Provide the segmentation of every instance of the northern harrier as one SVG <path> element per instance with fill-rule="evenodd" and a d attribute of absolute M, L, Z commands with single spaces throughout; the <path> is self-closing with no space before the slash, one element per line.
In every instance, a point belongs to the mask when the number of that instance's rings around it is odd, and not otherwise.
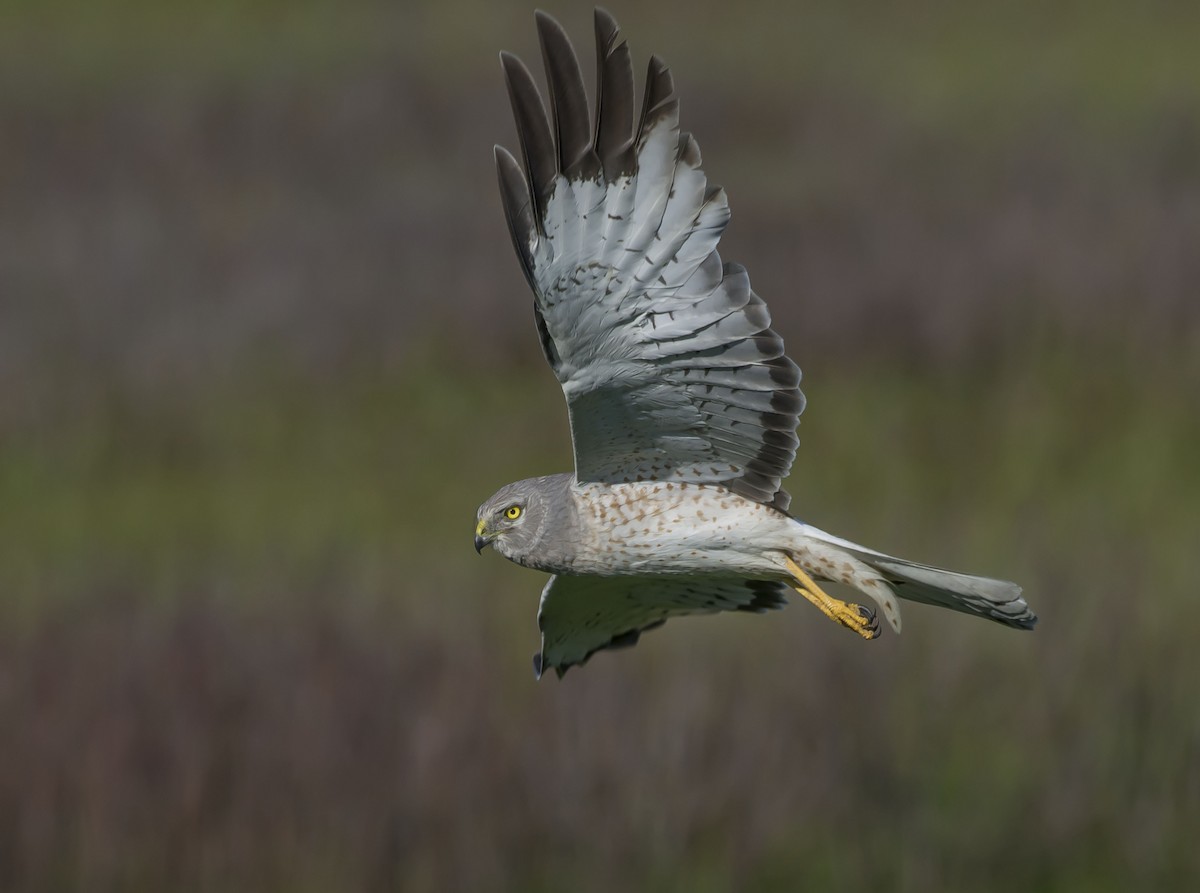
<path fill-rule="evenodd" d="M 549 117 L 530 73 L 514 55 L 500 55 L 518 129 L 521 163 L 499 145 L 495 150 L 503 205 L 518 257 L 535 296 L 534 315 L 543 351 L 567 398 L 576 472 L 519 481 L 501 488 L 477 510 L 476 550 L 490 545 L 515 563 L 552 573 L 540 600 L 541 651 L 533 660 L 536 674 L 553 667 L 560 675 L 598 650 L 627 645 L 671 616 L 732 610 L 761 611 L 782 606 L 790 589 L 800 593 L 830 618 L 869 640 L 880 634 L 874 610 L 826 595 L 817 581 L 835 581 L 856 588 L 876 603 L 897 633 L 902 626 L 896 596 L 990 618 L 1013 627 L 1032 628 L 1036 620 L 1014 583 L 951 572 L 889 556 L 825 533 L 792 517 L 782 482 L 790 470 L 798 443 L 795 431 L 804 404 L 799 375 L 743 267 L 722 262 L 715 248 L 730 216 L 725 191 L 707 185 L 696 140 L 679 129 L 678 104 L 669 70 L 653 56 L 640 113 L 636 115 L 631 55 L 609 13 L 595 10 L 598 73 L 594 126 L 577 57 L 561 25 L 543 12 L 536 16 L 549 90 Z"/>

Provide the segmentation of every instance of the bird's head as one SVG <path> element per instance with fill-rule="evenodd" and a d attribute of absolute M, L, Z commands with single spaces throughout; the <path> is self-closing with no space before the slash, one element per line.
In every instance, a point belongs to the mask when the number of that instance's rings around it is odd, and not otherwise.
<path fill-rule="evenodd" d="M 524 564 L 541 537 L 548 511 L 548 496 L 545 485 L 546 478 L 534 478 L 509 484 L 499 490 L 478 508 L 474 542 L 477 553 L 492 544 L 498 552 L 511 560 Z"/>

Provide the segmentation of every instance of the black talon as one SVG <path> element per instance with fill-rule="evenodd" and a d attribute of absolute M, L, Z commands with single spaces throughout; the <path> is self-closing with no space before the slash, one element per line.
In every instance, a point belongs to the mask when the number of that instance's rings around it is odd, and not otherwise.
<path fill-rule="evenodd" d="M 869 630 L 872 634 L 870 638 L 877 638 L 880 634 L 880 628 L 876 613 L 875 611 L 864 606 L 858 605 L 857 609 L 862 616 L 867 620 Z"/>

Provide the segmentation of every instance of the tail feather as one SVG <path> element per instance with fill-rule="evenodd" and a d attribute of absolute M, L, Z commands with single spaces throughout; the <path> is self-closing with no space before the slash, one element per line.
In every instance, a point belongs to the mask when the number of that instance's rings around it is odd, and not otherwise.
<path fill-rule="evenodd" d="M 1014 628 L 1033 629 L 1038 619 L 1022 596 L 1022 588 L 1013 582 L 955 572 L 890 556 L 828 534 L 805 524 L 805 534 L 845 551 L 879 573 L 900 598 L 950 609 L 987 618 Z"/>
<path fill-rule="evenodd" d="M 868 555 L 862 555 L 863 560 L 880 572 L 899 597 L 910 600 L 986 617 L 997 622 L 1016 628 L 1033 629 L 1038 619 L 1022 597 L 1022 587 L 1012 582 L 954 572 L 890 557 L 872 558 Z"/>

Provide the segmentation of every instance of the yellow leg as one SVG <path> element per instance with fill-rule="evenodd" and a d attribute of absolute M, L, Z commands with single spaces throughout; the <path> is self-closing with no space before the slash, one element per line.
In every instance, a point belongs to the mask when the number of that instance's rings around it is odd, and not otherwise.
<path fill-rule="evenodd" d="M 879 636 L 880 630 L 874 611 L 862 606 L 841 601 L 826 594 L 798 564 L 785 554 L 785 562 L 795 580 L 792 584 L 793 588 L 831 619 L 869 640 Z"/>

